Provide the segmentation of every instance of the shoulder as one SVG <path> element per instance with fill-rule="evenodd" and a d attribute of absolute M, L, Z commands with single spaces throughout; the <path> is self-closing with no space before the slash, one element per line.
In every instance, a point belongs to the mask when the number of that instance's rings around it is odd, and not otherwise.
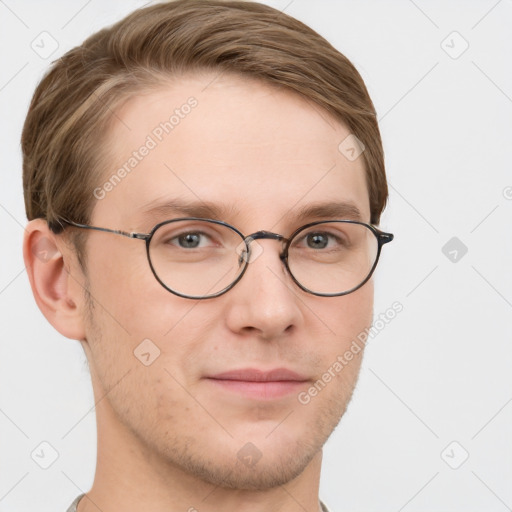
<path fill-rule="evenodd" d="M 76 498 L 75 499 L 67 510 L 66 512 L 76 512 L 76 510 L 78 503 L 80 500 L 84 495 L 83 493 Z"/>
<path fill-rule="evenodd" d="M 322 507 L 322 512 L 330 512 L 326 505 L 321 501 L 320 500 L 321 509 Z"/>

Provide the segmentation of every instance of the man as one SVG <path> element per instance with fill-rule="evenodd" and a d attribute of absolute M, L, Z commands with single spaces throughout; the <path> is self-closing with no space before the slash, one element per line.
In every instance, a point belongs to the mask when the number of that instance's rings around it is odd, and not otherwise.
<path fill-rule="evenodd" d="M 394 237 L 376 228 L 387 197 L 382 147 L 375 112 L 362 79 L 349 61 L 317 34 L 295 19 L 257 2 L 179 0 L 138 10 L 114 26 L 99 32 L 58 60 L 37 88 L 23 129 L 24 185 L 28 223 L 24 244 L 25 261 L 36 303 L 50 323 L 64 336 L 80 341 L 87 356 L 94 390 L 98 433 L 97 467 L 93 487 L 74 501 L 70 511 L 309 511 L 328 510 L 318 499 L 322 448 L 344 413 L 357 380 L 363 350 L 342 365 L 338 358 L 372 322 L 373 284 L 371 280 L 382 246 Z"/>

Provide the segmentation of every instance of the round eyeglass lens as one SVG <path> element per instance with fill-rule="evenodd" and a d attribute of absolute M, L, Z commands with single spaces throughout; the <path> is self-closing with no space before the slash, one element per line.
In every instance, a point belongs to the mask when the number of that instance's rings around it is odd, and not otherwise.
<path fill-rule="evenodd" d="M 366 280 L 373 270 L 378 256 L 378 242 L 377 238 L 370 228 L 363 224 L 351 222 L 331 221 L 306 227 L 296 233 L 289 244 L 288 255 L 288 266 L 291 273 L 297 282 L 312 293 L 331 295 L 343 294 L 357 287 Z"/>
<path fill-rule="evenodd" d="M 169 222 L 159 226 L 153 234 L 149 246 L 149 259 L 154 272 L 158 279 L 165 287 L 179 295 L 196 298 L 203 298 L 217 295 L 230 286 L 240 277 L 246 266 L 247 245 L 237 231 L 223 224 L 205 220 L 180 220 Z"/>

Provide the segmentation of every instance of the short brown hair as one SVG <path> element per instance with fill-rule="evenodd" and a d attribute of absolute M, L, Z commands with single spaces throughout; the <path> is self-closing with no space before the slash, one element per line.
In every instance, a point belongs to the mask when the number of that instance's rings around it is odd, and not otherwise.
<path fill-rule="evenodd" d="M 255 2 L 239 0 L 177 0 L 137 10 L 111 27 L 100 30 L 54 63 L 35 91 L 22 132 L 23 182 L 27 219 L 44 218 L 55 233 L 62 231 L 61 218 L 88 224 L 94 205 L 93 190 L 101 178 L 108 160 L 108 146 L 102 143 L 115 116 L 114 110 L 138 91 L 162 84 L 166 78 L 197 70 L 234 73 L 254 78 L 299 94 L 319 106 L 344 123 L 365 146 L 364 157 L 372 223 L 378 224 L 388 196 L 382 144 L 374 107 L 362 78 L 350 61 L 317 33 L 301 22 L 271 7 Z M 82 265 L 83 238 L 74 239 L 79 260 Z"/>

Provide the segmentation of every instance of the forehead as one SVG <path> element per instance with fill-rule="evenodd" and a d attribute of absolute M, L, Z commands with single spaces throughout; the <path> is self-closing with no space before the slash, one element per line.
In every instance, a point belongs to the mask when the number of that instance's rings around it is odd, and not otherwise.
<path fill-rule="evenodd" d="M 147 213 L 148 206 L 157 206 L 177 198 L 181 204 L 189 202 L 215 204 L 227 217 L 222 220 L 246 222 L 256 219 L 260 230 L 262 222 L 272 224 L 314 204 L 339 202 L 353 205 L 359 209 L 363 220 L 368 221 L 370 213 L 363 157 L 349 160 L 339 146 L 350 134 L 348 128 L 312 102 L 292 92 L 234 75 L 196 74 L 171 81 L 158 89 L 138 94 L 125 103 L 116 113 L 117 121 L 105 139 L 111 157 L 101 183 L 99 197 L 93 212 L 93 220 L 104 226 L 106 222 L 141 227 L 141 223 L 151 220 Z M 155 208 L 156 215 L 165 215 L 165 210 Z"/>

